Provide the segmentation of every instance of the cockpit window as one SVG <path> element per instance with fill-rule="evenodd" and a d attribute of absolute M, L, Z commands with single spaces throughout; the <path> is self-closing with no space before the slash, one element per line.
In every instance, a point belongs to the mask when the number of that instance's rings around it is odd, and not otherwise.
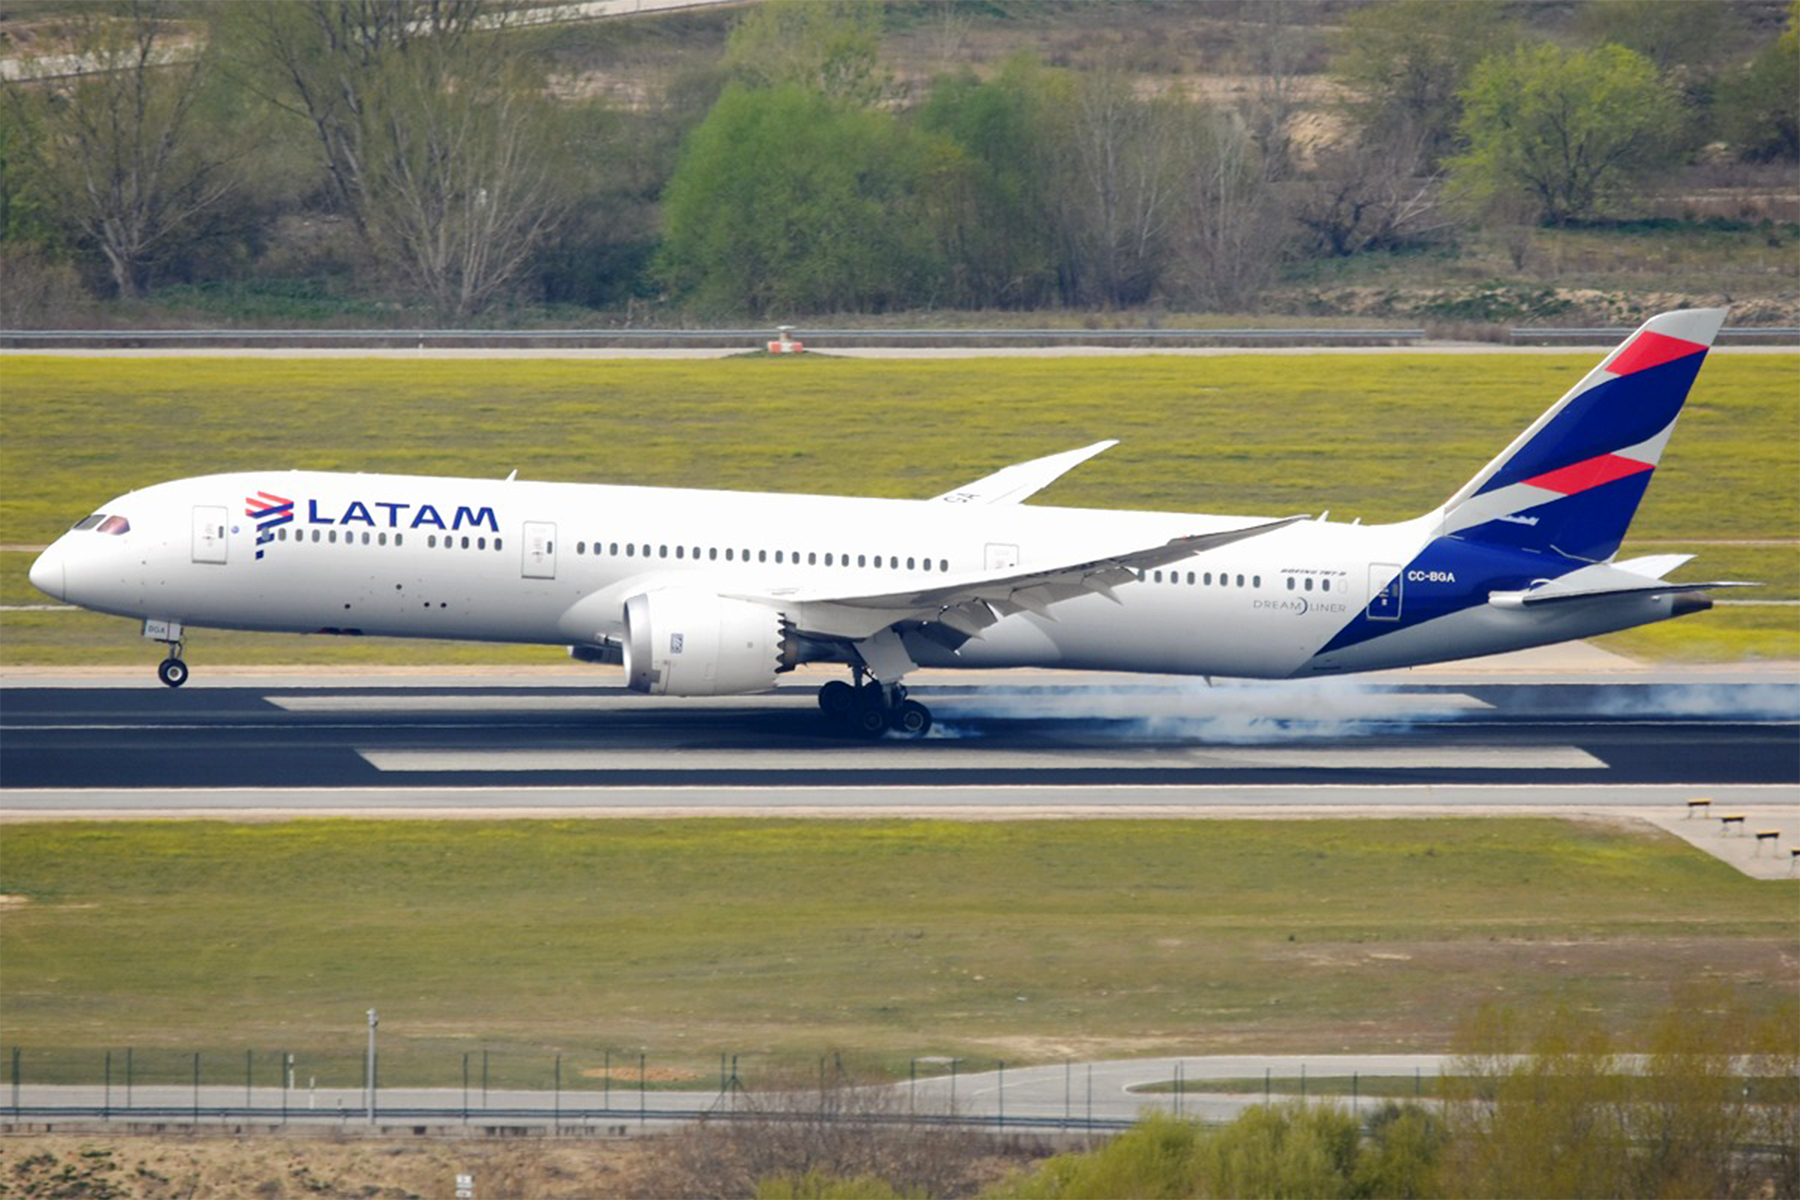
<path fill-rule="evenodd" d="M 118 515 L 112 515 L 104 519 L 97 528 L 98 532 L 111 535 L 122 535 L 130 530 L 129 522 L 125 517 Z"/>
<path fill-rule="evenodd" d="M 83 518 L 72 527 L 72 531 L 84 531 L 93 529 L 105 519 L 105 515 L 96 513 Z"/>

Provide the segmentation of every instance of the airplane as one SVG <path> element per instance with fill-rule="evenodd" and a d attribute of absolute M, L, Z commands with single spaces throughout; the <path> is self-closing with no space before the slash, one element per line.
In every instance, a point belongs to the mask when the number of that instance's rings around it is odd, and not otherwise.
<path fill-rule="evenodd" d="M 163 483 L 119 496 L 75 524 L 32 564 L 29 580 L 48 595 L 96 611 L 141 619 L 144 637 L 169 646 L 157 675 L 172 688 L 189 678 L 182 652 L 187 627 L 559 644 L 579 661 L 623 666 L 628 688 L 651 695 L 712 696 L 766 692 L 799 663 L 844 663 L 851 675 L 819 688 L 818 704 L 833 721 L 865 736 L 923 736 L 932 715 L 906 692 L 905 677 L 916 669 L 1032 667 L 1286 680 L 1409 666 L 1491 654 L 1586 637 L 1706 610 L 1708 589 L 1748 584 L 1666 580 L 1690 555 L 1615 557 L 1726 310 L 1696 308 L 1650 318 L 1441 506 L 1409 521 L 1364 525 L 1302 515 L 1253 517 L 1033 506 L 1022 502 L 1114 441 L 1013 465 L 926 501 L 518 481 L 288 470 L 221 473 Z"/>

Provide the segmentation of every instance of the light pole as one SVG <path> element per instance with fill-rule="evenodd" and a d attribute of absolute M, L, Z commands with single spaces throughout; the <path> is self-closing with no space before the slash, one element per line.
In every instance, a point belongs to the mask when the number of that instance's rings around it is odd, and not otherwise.
<path fill-rule="evenodd" d="M 378 1024 L 377 1011 L 372 1008 L 367 1010 L 368 1028 L 367 1060 L 366 1064 L 367 1084 L 367 1121 L 371 1126 L 375 1124 L 376 1116 L 376 1032 Z"/>

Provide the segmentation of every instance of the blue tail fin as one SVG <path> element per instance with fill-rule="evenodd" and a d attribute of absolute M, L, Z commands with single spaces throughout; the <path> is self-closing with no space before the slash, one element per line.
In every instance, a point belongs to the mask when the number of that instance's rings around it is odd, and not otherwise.
<path fill-rule="evenodd" d="M 1724 308 L 1661 313 L 1642 326 L 1439 509 L 1442 535 L 1593 561 L 1607 560 L 1619 549 L 1701 365 L 1726 315 Z"/>

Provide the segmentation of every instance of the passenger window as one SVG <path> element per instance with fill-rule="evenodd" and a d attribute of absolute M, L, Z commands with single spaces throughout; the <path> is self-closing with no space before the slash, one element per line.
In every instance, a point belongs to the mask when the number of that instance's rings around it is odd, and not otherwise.
<path fill-rule="evenodd" d="M 1252 587 L 1258 589 L 1261 587 L 1261 580 L 1260 575 L 1252 576 Z"/>
<path fill-rule="evenodd" d="M 1203 584 L 1207 586 L 1211 585 L 1213 581 L 1212 572 L 1206 572 L 1203 576 Z"/>
<path fill-rule="evenodd" d="M 779 550 L 775 551 L 775 562 L 781 565 L 784 561 L 784 552 Z"/>
<path fill-rule="evenodd" d="M 906 568 L 909 570 L 915 570 L 915 558 L 909 556 L 906 560 Z"/>
<path fill-rule="evenodd" d="M 586 542 L 578 540 L 577 547 L 577 555 L 580 556 L 585 554 Z"/>
<path fill-rule="evenodd" d="M 947 572 L 948 568 L 948 564 L 947 560 L 939 560 L 939 567 L 940 571 Z"/>
<path fill-rule="evenodd" d="M 497 537 L 494 541 L 494 548 L 497 552 L 503 548 L 502 539 Z M 598 553 L 598 546 L 596 543 L 595 552 Z"/>
<path fill-rule="evenodd" d="M 287 529 L 284 527 L 277 530 L 277 539 L 281 541 L 286 541 Z"/>
<path fill-rule="evenodd" d="M 321 532 L 316 529 L 312 530 L 312 535 L 311 539 L 314 543 L 318 543 L 321 539 Z"/>
<path fill-rule="evenodd" d="M 834 564 L 834 557 L 832 553 L 826 552 L 824 559 L 824 565 L 831 566 Z"/>
<path fill-rule="evenodd" d="M 725 554 L 726 561 L 730 562 L 734 560 L 734 552 L 733 548 L 727 548 Z"/>
<path fill-rule="evenodd" d="M 615 557 L 619 555 L 619 544 L 615 543 L 609 543 L 608 554 Z"/>
<path fill-rule="evenodd" d="M 668 553 L 668 549 L 666 545 L 660 545 L 658 548 L 658 557 L 662 558 L 666 558 Z"/>
<path fill-rule="evenodd" d="M 461 539 L 461 548 L 466 549 L 470 548 L 470 538 L 465 534 Z M 551 552 L 551 547 L 547 542 L 546 547 L 546 554 Z"/>
<path fill-rule="evenodd" d="M 816 565 L 817 557 L 816 552 L 808 552 L 807 559 L 808 565 Z"/>
<path fill-rule="evenodd" d="M 371 535 L 366 531 L 361 534 L 361 541 L 363 545 L 367 545 L 371 544 Z"/>
<path fill-rule="evenodd" d="M 1195 583 L 1195 573 L 1191 571 L 1186 573 L 1186 583 L 1191 586 Z"/>
<path fill-rule="evenodd" d="M 1245 576 L 1241 574 L 1236 576 L 1236 586 L 1241 588 L 1245 586 Z"/>
<path fill-rule="evenodd" d="M 857 557 L 857 566 L 860 568 L 866 566 L 866 560 L 865 556 L 859 554 Z"/>
<path fill-rule="evenodd" d="M 627 557 L 635 557 L 635 544 L 627 543 L 625 547 L 625 552 Z"/>
<path fill-rule="evenodd" d="M 1153 573 L 1153 581 L 1159 583 L 1163 582 L 1163 571 L 1158 570 Z"/>
<path fill-rule="evenodd" d="M 394 544 L 396 547 L 403 545 L 403 541 L 404 535 L 397 532 L 394 536 Z M 498 547 L 498 542 L 496 544 Z"/>
<path fill-rule="evenodd" d="M 678 545 L 676 548 L 676 555 L 677 559 L 682 559 L 685 555 L 685 548 Z"/>
<path fill-rule="evenodd" d="M 335 529 L 328 532 L 328 543 L 335 544 L 337 540 L 337 532 Z"/>
<path fill-rule="evenodd" d="M 1287 590 L 1295 590 L 1296 586 L 1296 582 L 1293 576 L 1288 577 L 1286 582 Z"/>
<path fill-rule="evenodd" d="M 85 531 L 93 529 L 101 523 L 105 518 L 103 514 L 92 514 L 82 519 L 72 526 L 72 531 Z"/>
<path fill-rule="evenodd" d="M 387 546 L 388 535 L 384 532 L 378 535 L 377 541 L 379 546 Z"/>
<path fill-rule="evenodd" d="M 1321 579 L 1321 590 L 1327 592 L 1331 590 L 1331 581 L 1328 579 Z"/>
<path fill-rule="evenodd" d="M 477 539 L 477 549 L 486 550 L 486 537 L 481 537 Z"/>
<path fill-rule="evenodd" d="M 1307 577 L 1304 581 L 1303 586 L 1305 591 L 1312 591 L 1315 583 L 1311 577 Z"/>
<path fill-rule="evenodd" d="M 708 547 L 708 561 L 716 561 L 718 557 L 718 551 L 716 547 Z"/>

